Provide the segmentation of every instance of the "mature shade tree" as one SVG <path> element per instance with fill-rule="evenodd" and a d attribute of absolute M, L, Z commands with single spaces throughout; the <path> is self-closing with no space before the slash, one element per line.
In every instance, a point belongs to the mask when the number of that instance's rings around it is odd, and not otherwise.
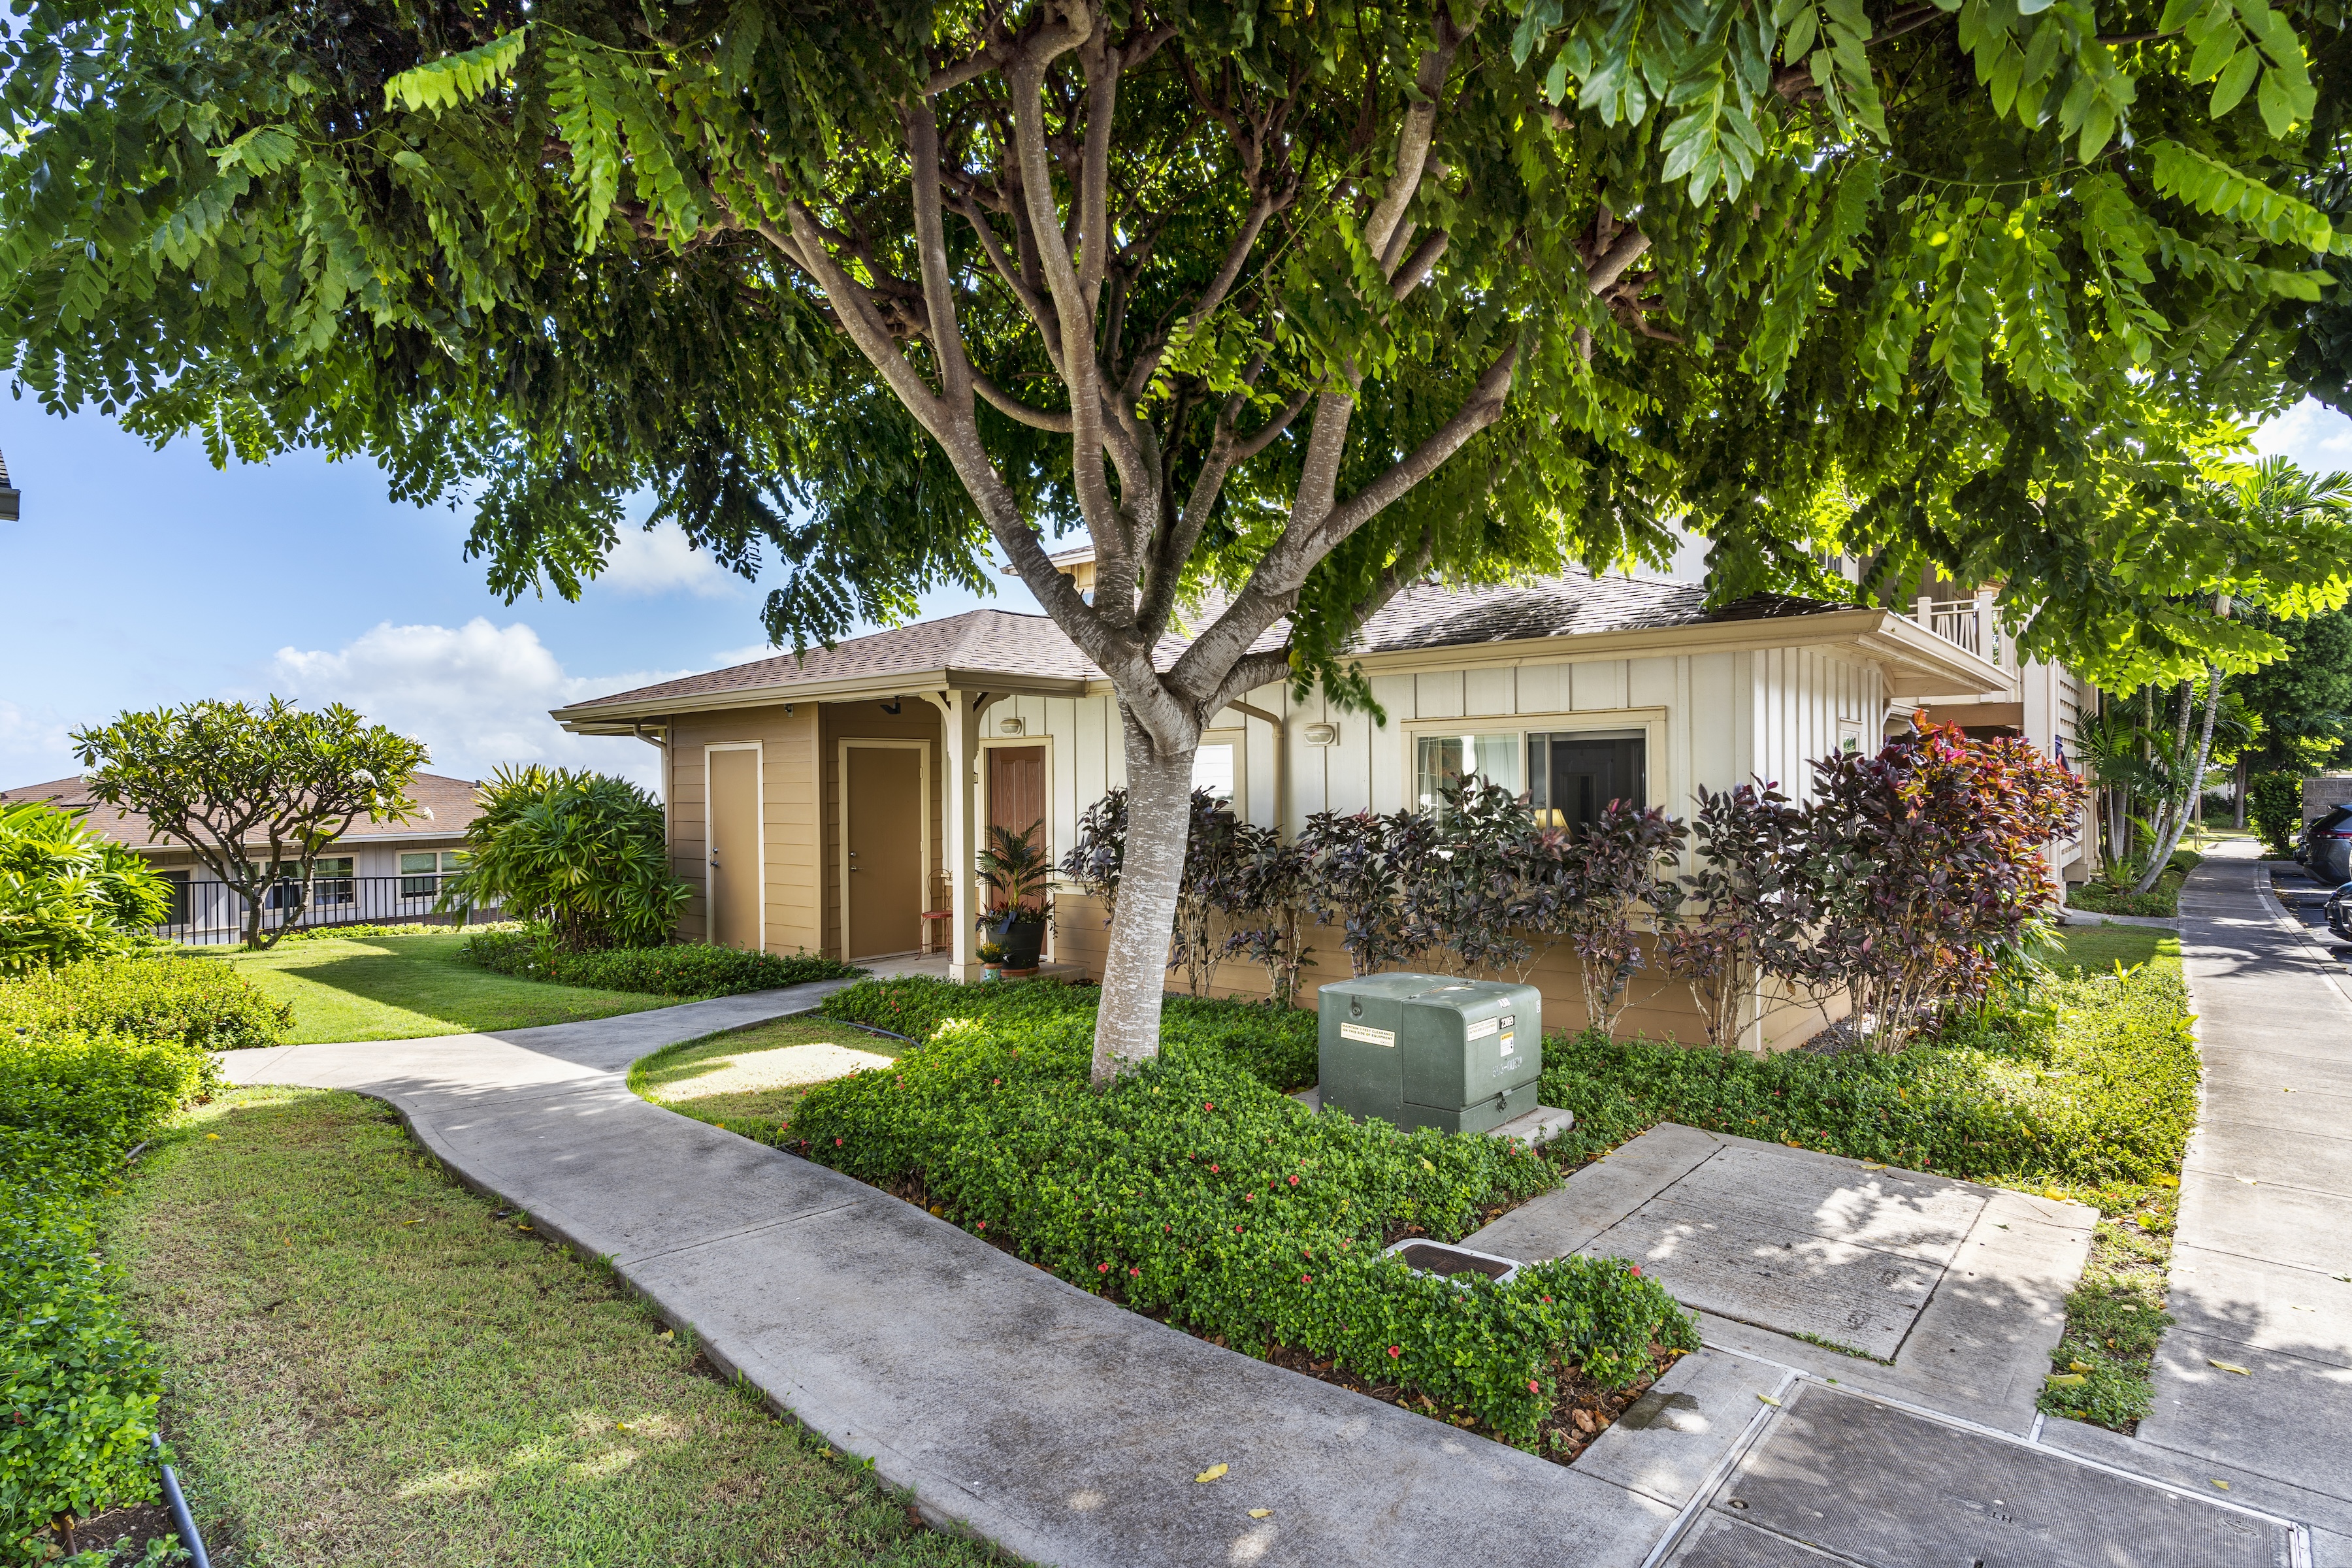
<path fill-rule="evenodd" d="M 1816 583 L 1824 547 L 2006 581 L 2024 647 L 2125 672 L 2180 672 L 2239 633 L 2139 579 L 2211 411 L 2276 407 L 2338 238 L 2314 197 L 2342 124 L 2336 12 L 2261 0 L 1761 0 L 1675 7 L 1617 0 L 1158 0 L 763 5 L 108 3 L 34 0 L 7 48 L 0 302 L 18 379 L 55 409 L 94 404 L 156 440 L 195 432 L 222 458 L 311 443 L 382 460 L 402 496 L 480 495 L 473 543 L 508 594 L 596 571 L 633 491 L 747 574 L 770 548 L 789 566 L 765 613 L 772 637 L 800 642 L 905 612 L 927 580 L 977 581 L 990 542 L 1116 688 L 1125 732 L 1129 827 L 1097 1038 L 1097 1077 L 1153 1053 L 1197 737 L 1227 700 L 1278 679 L 1370 700 L 1346 654 L 1353 629 L 1403 584 L 1657 556 L 1669 514 L 1709 535 L 1723 591 Z M 1050 536 L 1080 526 L 1097 552 L 1090 600 L 1046 560 Z"/>
<path fill-rule="evenodd" d="M 2297 772 L 2340 763 L 2352 747 L 2352 611 L 2336 609 L 2297 622 L 2260 616 L 2251 617 L 2283 639 L 2287 650 L 2279 659 L 2248 674 L 2231 678 L 2231 686 L 2251 713 L 2262 719 L 2262 733 L 2255 745 L 2240 757 L 2242 772 L 2284 770 Z"/>
<path fill-rule="evenodd" d="M 244 942 L 249 949 L 268 949 L 299 921 L 308 901 L 317 858 L 362 816 L 398 821 L 416 809 L 405 793 L 417 770 L 430 760 L 425 746 L 338 703 L 310 712 L 273 696 L 261 707 L 206 699 L 174 709 L 124 712 L 110 724 L 76 731 L 72 735 L 92 797 L 146 816 L 152 837 L 174 837 L 245 902 Z"/>

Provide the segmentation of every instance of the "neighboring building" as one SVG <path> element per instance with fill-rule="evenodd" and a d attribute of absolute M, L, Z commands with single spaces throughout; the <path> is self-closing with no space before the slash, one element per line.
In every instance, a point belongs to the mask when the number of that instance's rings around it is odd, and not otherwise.
<path fill-rule="evenodd" d="M 2332 772 L 2305 778 L 2302 787 L 2302 821 L 2307 825 L 2338 805 L 2352 805 L 2352 773 Z"/>
<path fill-rule="evenodd" d="M 1408 590 L 1364 627 L 1358 654 L 1387 723 L 1269 685 L 1221 713 L 1202 739 L 1195 778 L 1230 796 L 1240 816 L 1294 833 L 1317 811 L 1392 810 L 1433 795 L 1439 777 L 1471 767 L 1572 818 L 1617 795 L 1688 814 L 1696 785 L 1727 788 L 1760 774 L 1801 797 L 1815 757 L 1876 743 L 1924 705 L 1968 704 L 1968 723 L 2020 729 L 2046 748 L 2066 729 L 2048 677 L 2002 663 L 1977 600 L 1913 618 L 1887 611 L 1764 595 L 1709 611 L 1700 585 L 1575 574 L 1524 586 Z M 1042 819 L 1055 857 L 1070 843 L 1078 814 L 1124 777 L 1120 727 L 1108 680 L 1046 617 L 983 609 L 557 709 L 572 732 L 639 736 L 662 747 L 674 868 L 698 886 L 682 929 L 723 943 L 865 959 L 946 946 L 952 973 L 973 971 L 976 836 L 993 824 L 1021 828 Z M 1097 973 L 1107 931 L 1098 908 L 1064 889 L 1050 957 Z M 1696 1020 L 1680 988 L 1656 983 L 1634 1004 L 1633 1027 L 1695 1038 Z M 1571 957 L 1555 956 L 1537 970 L 1550 1023 L 1573 1028 L 1583 1015 Z M 1337 936 L 1323 934 L 1309 984 L 1348 973 Z M 1802 1037 L 1822 1021 L 1783 1012 L 1757 1049 Z M 1261 973 L 1238 963 L 1223 968 L 1220 989 L 1247 995 Z M 1084 551 L 1055 557 L 1083 593 L 1091 587 L 1091 557 Z"/>
<path fill-rule="evenodd" d="M 302 925 L 423 920 L 431 912 L 444 874 L 456 870 L 466 828 L 480 812 L 475 782 L 419 773 L 407 792 L 418 809 L 413 817 L 386 821 L 362 816 L 317 860 Z M 82 778 L 78 776 L 0 792 L 0 804 L 38 800 L 85 812 L 82 823 L 92 832 L 140 852 L 178 889 L 167 934 L 191 941 L 214 939 L 241 931 L 241 900 L 226 890 L 185 844 L 152 835 L 146 816 L 92 799 Z M 268 853 L 266 838 L 248 843 L 256 860 Z M 271 897 L 291 902 L 292 884 Z"/>

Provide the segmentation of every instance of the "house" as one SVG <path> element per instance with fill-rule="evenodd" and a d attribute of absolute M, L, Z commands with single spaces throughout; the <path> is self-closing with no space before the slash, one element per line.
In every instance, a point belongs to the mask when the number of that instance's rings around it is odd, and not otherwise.
<path fill-rule="evenodd" d="M 1245 818 L 1296 832 L 1314 812 L 1398 809 L 1433 795 L 1437 779 L 1472 768 L 1573 817 L 1616 795 L 1688 813 L 1696 785 L 1727 788 L 1759 774 L 1802 795 L 1817 756 L 1870 746 L 1925 707 L 1961 709 L 1973 728 L 2015 730 L 2051 748 L 2088 696 L 2072 678 L 2005 661 L 1988 599 L 1924 602 L 1914 615 L 1765 595 L 1710 610 L 1696 584 L 1573 572 L 1528 584 L 1455 590 L 1425 584 L 1404 592 L 1362 629 L 1358 654 L 1387 721 L 1268 686 L 1231 705 L 1203 735 L 1195 774 Z M 1045 616 L 982 609 L 559 708 L 553 717 L 575 733 L 637 736 L 660 748 L 674 867 L 697 887 L 683 932 L 724 943 L 863 959 L 942 949 L 941 973 L 975 973 L 973 847 L 991 824 L 1023 829 L 1040 820 L 1056 858 L 1070 841 L 1078 815 L 1124 776 L 1119 722 L 1107 678 Z M 1107 931 L 1098 907 L 1064 889 L 1049 958 L 1098 974 Z M 1634 1002 L 1633 1027 L 1695 1038 L 1696 1015 L 1661 984 Z M 1571 956 L 1538 970 L 1549 1020 L 1573 1027 L 1583 1016 Z M 1339 942 L 1326 932 L 1309 983 L 1347 974 Z M 1757 1049 L 1801 1037 L 1822 1022 L 1784 1016 L 1777 1032 L 1755 1030 Z M 1219 973 L 1220 991 L 1264 994 L 1258 971 L 1233 963 Z M 1092 558 L 1083 550 L 1054 558 L 1086 592 Z M 2076 846 L 2053 851 L 2068 876 L 2084 875 Z"/>
<path fill-rule="evenodd" d="M 300 922 L 304 926 L 424 920 L 430 914 L 445 873 L 456 870 L 467 827 L 480 812 L 474 781 L 418 773 L 407 791 L 418 810 L 412 817 L 384 821 L 362 816 L 314 864 L 312 883 Z M 176 889 L 171 921 L 162 933 L 186 941 L 226 941 L 241 934 L 243 905 L 182 841 L 153 835 L 145 816 L 93 799 L 80 776 L 0 792 L 0 805 L 38 800 L 83 811 L 87 829 L 141 853 Z M 295 889 L 290 882 L 270 893 L 274 904 L 290 905 Z M 256 858 L 268 855 L 267 838 L 248 842 Z"/>

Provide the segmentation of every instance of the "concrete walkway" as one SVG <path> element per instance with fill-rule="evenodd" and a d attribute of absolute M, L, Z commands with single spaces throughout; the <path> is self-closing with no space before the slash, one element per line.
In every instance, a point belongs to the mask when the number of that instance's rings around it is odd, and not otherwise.
<path fill-rule="evenodd" d="M 432 1152 L 470 1184 L 527 1207 L 535 1226 L 612 1264 L 673 1321 L 692 1326 L 707 1353 L 894 1486 L 908 1489 L 934 1524 L 968 1529 L 1034 1563 L 1088 1565 L 1469 1562 L 1639 1568 L 1676 1517 L 1676 1505 L 1617 1479 L 1566 1468 L 1338 1387 L 1230 1352 L 1083 1292 L 871 1186 L 646 1103 L 625 1089 L 626 1064 L 663 1045 L 807 1009 L 831 986 L 815 985 L 509 1034 L 231 1052 L 232 1081 L 352 1089 L 390 1100 Z M 1228 1473 L 1204 1485 L 1194 1477 L 1220 1464 Z"/>
<path fill-rule="evenodd" d="M 2139 1445 L 2217 1464 L 2332 1500 L 2318 1561 L 2352 1563 L 2352 998 L 2340 968 L 2273 897 L 2254 845 L 2221 844 L 2189 877 L 2182 894 L 2184 962 L 2205 1066 L 2200 1121 L 2184 1169 L 2168 1307 L 2177 1321 L 2158 1350 L 2156 1411 L 2138 1429 Z"/>

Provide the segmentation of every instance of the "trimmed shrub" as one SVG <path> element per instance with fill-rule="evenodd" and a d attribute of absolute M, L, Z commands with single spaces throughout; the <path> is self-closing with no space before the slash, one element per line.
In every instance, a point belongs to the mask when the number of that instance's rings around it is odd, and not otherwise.
<path fill-rule="evenodd" d="M 2249 820 L 2273 858 L 2292 858 L 2303 823 L 2303 781 L 2297 773 L 2280 771 L 2257 774 L 2250 781 L 2248 799 Z"/>
<path fill-rule="evenodd" d="M 691 895 L 691 887 L 670 869 L 665 816 L 661 804 L 629 781 L 583 770 L 530 767 L 501 767 L 478 790 L 483 810 L 466 828 L 467 852 L 459 871 L 446 879 L 436 908 L 446 911 L 500 903 L 519 917 L 544 923 L 556 945 L 571 952 L 665 941 Z"/>
<path fill-rule="evenodd" d="M 1172 1019 L 1159 1058 L 1099 1093 L 1088 1086 L 1093 1022 L 1089 994 L 1026 985 L 1007 990 L 1046 994 L 943 1022 L 890 1067 L 816 1086 L 793 1111 L 791 1147 L 869 1183 L 908 1187 L 971 1229 L 1077 1286 L 1254 1353 L 1278 1343 L 1326 1359 L 1372 1382 L 1397 1382 L 1471 1414 L 1507 1441 L 1531 1446 L 1567 1372 L 1621 1386 L 1647 1368 L 1656 1347 L 1695 1349 L 1695 1329 L 1661 1287 L 1619 1259 L 1567 1258 L 1525 1267 L 1511 1283 L 1421 1277 L 1380 1251 L 1385 1242 L 1413 1232 L 1453 1240 L 1484 1222 L 1484 1210 L 1551 1186 L 1555 1177 L 1537 1154 L 1511 1143 L 1312 1114 L 1260 1076 L 1287 1047 L 1269 1041 L 1246 1063 Z M 845 1017 L 887 1008 L 890 985 L 840 992 L 828 1008 Z M 1250 1008 L 1262 1027 L 1278 1016 Z"/>
<path fill-rule="evenodd" d="M 1892 1053 L 1851 1050 L 1828 1056 L 1796 1050 L 1761 1058 L 1668 1044 L 1610 1042 L 1595 1035 L 1546 1040 L 1541 1100 L 1577 1114 L 1564 1146 L 1599 1152 L 1664 1121 L 1969 1179 L 2096 1184 L 2151 1182 L 2177 1169 L 2195 1119 L 2199 1069 L 2184 986 L 2178 973 L 2147 968 L 2047 983 L 2036 1010 L 1948 1026 L 1940 1039 Z"/>
<path fill-rule="evenodd" d="M 294 1026 L 291 1005 L 272 1002 L 225 964 L 194 958 L 157 956 L 108 960 L 68 965 L 0 984 L 0 1027 L 35 1033 L 121 1034 L 181 1044 L 204 1052 L 278 1044 Z"/>
<path fill-rule="evenodd" d="M 861 969 L 822 955 L 802 952 L 787 955 L 696 942 L 677 942 L 651 947 L 566 952 L 541 932 L 517 929 L 477 935 L 468 940 L 464 952 L 471 961 L 498 973 L 582 987 L 681 997 L 703 997 L 740 994 L 823 980 L 848 978 L 866 973 Z"/>

